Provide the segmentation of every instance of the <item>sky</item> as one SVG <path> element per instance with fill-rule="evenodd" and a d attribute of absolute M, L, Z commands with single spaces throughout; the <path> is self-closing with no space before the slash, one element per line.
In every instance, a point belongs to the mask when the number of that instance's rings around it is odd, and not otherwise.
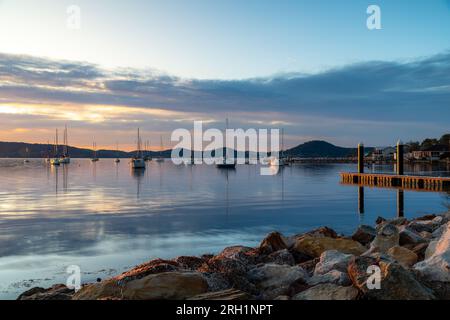
<path fill-rule="evenodd" d="M 284 128 L 286 145 L 293 146 L 309 140 L 320 139 L 344 146 L 353 146 L 361 141 L 376 146 L 393 144 L 398 140 L 420 140 L 426 137 L 438 137 L 449 131 L 450 109 L 450 0 L 412 1 L 372 1 L 230 0 L 98 1 L 32 0 L 0 0 L 0 141 L 45 142 L 52 139 L 55 128 L 69 125 L 70 143 L 79 146 L 90 146 L 95 139 L 99 147 L 114 147 L 117 140 L 122 149 L 133 149 L 136 128 L 140 127 L 153 148 L 159 148 L 160 135 L 168 147 L 170 134 L 176 128 L 192 128 L 194 120 L 204 120 L 207 127 L 223 128 L 225 118 L 230 118 L 230 127 L 253 128 Z M 381 30 L 369 30 L 366 25 L 368 5 L 377 4 L 381 10 Z M 66 11 L 71 4 L 80 7 L 80 29 L 69 28 L 67 22 L 71 15 Z"/>

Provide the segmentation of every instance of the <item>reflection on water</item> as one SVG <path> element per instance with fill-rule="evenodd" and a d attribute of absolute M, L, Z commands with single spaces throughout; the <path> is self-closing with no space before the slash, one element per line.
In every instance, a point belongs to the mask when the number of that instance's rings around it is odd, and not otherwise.
<path fill-rule="evenodd" d="M 282 167 L 276 176 L 261 176 L 259 166 L 242 165 L 233 170 L 219 170 L 213 166 L 195 165 L 174 166 L 170 161 L 148 163 L 147 170 L 131 171 L 126 160 L 115 164 L 113 159 L 93 163 L 88 160 L 73 159 L 68 166 L 50 167 L 38 159 L 24 165 L 22 160 L 2 159 L 0 165 L 2 184 L 0 191 L 0 298 L 13 298 L 28 286 L 47 286 L 57 282 L 65 282 L 65 267 L 74 264 L 81 266 L 84 282 L 120 272 L 126 268 L 156 257 L 169 258 L 177 255 L 211 253 L 230 245 L 256 245 L 268 231 L 278 230 L 287 234 L 299 233 L 325 224 L 343 233 L 351 233 L 359 223 L 373 224 L 377 216 L 396 217 L 400 210 L 408 217 L 444 210 L 449 195 L 419 192 L 405 192 L 401 195 L 395 190 L 373 189 L 339 185 L 339 171 L 355 171 L 356 165 L 345 164 L 303 165 Z M 374 171 L 391 172 L 393 167 L 372 167 Z M 407 168 L 423 172 L 427 170 L 444 171 L 439 168 Z M 403 205 L 399 209 L 395 203 L 402 198 Z"/>

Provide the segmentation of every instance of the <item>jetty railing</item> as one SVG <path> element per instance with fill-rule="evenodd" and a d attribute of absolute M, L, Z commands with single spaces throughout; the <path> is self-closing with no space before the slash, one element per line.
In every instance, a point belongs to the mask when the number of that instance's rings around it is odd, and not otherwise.
<path fill-rule="evenodd" d="M 390 174 L 364 173 L 364 147 L 362 143 L 358 145 L 358 172 L 345 172 L 341 173 L 341 183 L 354 185 L 374 187 L 391 188 L 422 191 L 441 192 L 450 191 L 450 177 L 420 176 L 404 175 L 404 160 L 403 145 L 400 141 L 397 143 L 396 174 Z"/>

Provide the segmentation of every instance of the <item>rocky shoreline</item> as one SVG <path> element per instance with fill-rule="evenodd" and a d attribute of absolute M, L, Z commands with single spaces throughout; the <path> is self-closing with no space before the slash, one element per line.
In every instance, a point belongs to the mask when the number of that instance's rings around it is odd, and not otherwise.
<path fill-rule="evenodd" d="M 364 299 L 387 300 L 423 300 L 450 299 L 450 212 L 442 215 L 428 215 L 408 221 L 405 217 L 389 220 L 378 218 L 375 227 L 361 225 L 351 237 L 339 235 L 332 229 L 324 227 L 302 234 L 287 237 L 275 232 L 271 233 L 255 248 L 236 246 L 227 248 L 217 255 L 204 255 L 199 257 L 183 256 L 170 260 L 157 259 L 147 262 L 117 276 L 86 285 L 76 292 L 63 285 L 56 285 L 50 288 L 33 288 L 20 295 L 17 300 L 154 300 L 158 299 L 189 300 L 356 300 Z M 379 287 L 369 285 L 378 273 Z"/>

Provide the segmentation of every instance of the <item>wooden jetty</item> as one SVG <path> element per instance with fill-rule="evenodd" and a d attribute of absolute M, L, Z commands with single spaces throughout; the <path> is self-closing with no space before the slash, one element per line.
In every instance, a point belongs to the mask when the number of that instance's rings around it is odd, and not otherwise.
<path fill-rule="evenodd" d="M 350 173 L 345 172 L 341 174 L 341 183 L 362 186 L 376 187 L 423 191 L 438 192 L 443 192 L 450 191 L 450 177 L 415 176 L 408 175 L 404 175 L 403 145 L 400 141 L 397 145 L 397 170 L 396 174 L 386 174 L 364 173 L 364 147 L 362 144 L 358 145 L 358 172 Z"/>
<path fill-rule="evenodd" d="M 441 192 L 450 191 L 450 178 L 442 177 L 416 176 L 389 174 L 352 173 L 341 173 L 341 183 L 354 185 L 374 187 L 393 188 L 399 188 L 407 190 L 417 190 L 437 192 Z"/>

